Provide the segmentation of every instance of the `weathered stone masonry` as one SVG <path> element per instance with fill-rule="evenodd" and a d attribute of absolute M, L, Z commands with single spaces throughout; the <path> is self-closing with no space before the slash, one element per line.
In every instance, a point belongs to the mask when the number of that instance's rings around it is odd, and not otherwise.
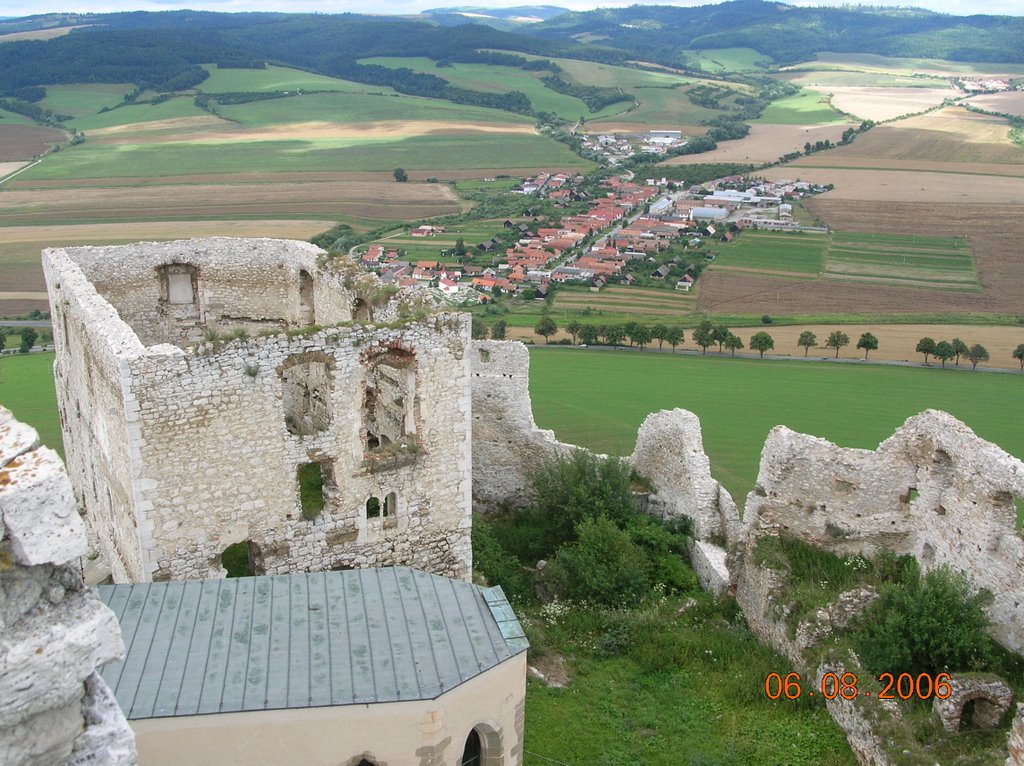
<path fill-rule="evenodd" d="M 437 574 L 468 578 L 471 568 L 469 317 L 445 312 L 410 320 L 417 298 L 392 294 L 371 276 L 355 274 L 345 260 L 325 266 L 322 251 L 306 243 L 268 240 L 205 239 L 156 244 L 44 251 L 44 262 L 56 332 L 55 379 L 71 478 L 93 539 L 110 564 L 115 581 L 221 577 L 221 556 L 226 546 L 245 541 L 257 574 L 405 563 Z M 298 477 L 311 467 L 322 482 L 323 511 L 303 509 Z M 250 335 L 229 340 L 239 327 Z"/>
<path fill-rule="evenodd" d="M 57 454 L 39 445 L 35 430 L 14 420 L 10 412 L 0 406 L 0 763 L 10 766 L 135 766 L 134 736 L 107 685 L 95 670 L 103 663 L 122 656 L 124 649 L 116 616 L 83 585 L 76 561 L 86 550 L 85 529 L 76 511 L 70 483 Z"/>

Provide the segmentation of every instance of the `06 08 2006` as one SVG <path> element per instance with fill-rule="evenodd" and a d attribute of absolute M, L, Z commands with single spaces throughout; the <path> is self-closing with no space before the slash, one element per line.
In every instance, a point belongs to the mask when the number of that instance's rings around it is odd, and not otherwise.
<path fill-rule="evenodd" d="M 822 676 L 819 684 L 805 682 L 799 673 L 791 672 L 784 675 L 774 672 L 767 675 L 764 682 L 764 690 L 767 697 L 773 700 L 783 699 L 794 700 L 803 696 L 812 697 L 819 696 L 827 700 L 841 699 L 852 700 L 859 696 L 870 697 L 872 692 L 860 688 L 858 676 L 851 672 L 827 672 Z M 933 698 L 946 699 L 951 695 L 950 675 L 946 673 L 931 674 L 925 673 L 914 675 L 907 673 L 881 673 L 877 679 L 882 688 L 877 694 L 878 699 L 898 700 L 908 700 L 915 697 L 924 700 Z"/>

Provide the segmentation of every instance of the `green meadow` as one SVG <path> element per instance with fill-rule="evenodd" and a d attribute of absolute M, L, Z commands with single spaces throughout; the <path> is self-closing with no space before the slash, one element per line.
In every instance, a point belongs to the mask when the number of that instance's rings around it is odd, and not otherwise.
<path fill-rule="evenodd" d="M 756 71 L 765 69 L 765 65 L 769 65 L 773 62 L 770 57 L 752 48 L 729 48 L 685 51 L 688 65 L 695 66 L 703 71 L 716 74 L 726 72 Z"/>
<path fill-rule="evenodd" d="M 798 93 L 772 102 L 757 119 L 751 122 L 766 124 L 807 125 L 847 122 L 847 118 L 831 107 L 827 97 L 816 91 L 802 90 Z"/>
<path fill-rule="evenodd" d="M 36 428 L 43 444 L 54 449 L 63 455 L 63 447 L 52 370 L 54 354 L 8 355 L 0 357 L 0 404 L 12 411 L 18 419 Z"/>
<path fill-rule="evenodd" d="M 966 239 L 960 238 L 842 232 L 833 233 L 826 260 L 824 276 L 918 287 L 980 291 L 972 252 Z"/>
<path fill-rule="evenodd" d="M 954 72 L 966 74 L 999 73 L 1024 75 L 1024 64 L 1013 64 L 990 62 L 967 62 L 936 59 L 886 57 L 881 55 L 866 53 L 839 53 L 823 51 L 817 54 L 816 60 L 802 63 L 789 67 L 787 71 L 828 68 L 861 71 L 873 71 L 897 74 L 912 75 L 916 72 Z"/>
<path fill-rule="evenodd" d="M 190 174 L 343 171 L 379 171 L 402 167 L 407 170 L 494 169 L 529 166 L 544 167 L 588 167 L 587 163 L 561 144 L 539 135 L 490 133 L 454 135 L 423 135 L 404 139 L 345 137 L 326 139 L 266 141 L 244 141 L 244 137 L 232 142 L 99 145 L 86 143 L 53 155 L 21 176 L 22 180 L 182 176 Z"/>
<path fill-rule="evenodd" d="M 207 115 L 207 113 L 195 106 L 192 97 L 174 97 L 159 103 L 142 103 L 129 105 L 101 113 L 86 112 L 83 116 L 67 122 L 69 126 L 85 132 L 98 129 L 163 120 Z"/>
<path fill-rule="evenodd" d="M 131 84 L 82 83 L 71 85 L 59 85 L 47 86 L 45 99 L 40 102 L 40 106 L 59 114 L 69 115 L 78 118 L 96 114 L 103 108 L 111 108 L 124 102 L 122 98 L 134 88 Z"/>
<path fill-rule="evenodd" d="M 286 67 L 268 66 L 263 69 L 219 68 L 211 64 L 203 67 L 209 72 L 210 76 L 196 87 L 204 93 L 241 93 L 287 91 L 335 91 L 352 93 L 373 92 L 395 93 L 392 89 L 384 86 L 375 86 L 311 73 Z"/>
<path fill-rule="evenodd" d="M 981 373 L 868 365 L 788 362 L 720 357 L 714 352 L 701 356 L 537 348 L 532 351 L 530 387 L 536 421 L 540 427 L 553 429 L 559 439 L 610 454 L 629 455 L 634 447 L 637 428 L 650 412 L 679 407 L 693 411 L 701 420 L 704 444 L 714 475 L 741 505 L 755 483 L 761 449 L 769 430 L 778 424 L 833 441 L 841 446 L 873 449 L 910 416 L 927 408 L 943 409 L 968 424 L 977 434 L 1018 457 L 1024 457 L 1024 375 Z M 686 344 L 693 347 L 688 332 Z"/>
<path fill-rule="evenodd" d="M 28 117 L 19 113 L 7 111 L 7 110 L 0 109 L 0 126 L 9 125 L 38 125 Z"/>
<path fill-rule="evenodd" d="M 719 253 L 714 262 L 714 266 L 731 266 L 770 272 L 803 273 L 816 277 L 821 271 L 825 252 L 828 247 L 828 236 L 824 234 L 744 231 L 734 242 L 719 248 Z"/>

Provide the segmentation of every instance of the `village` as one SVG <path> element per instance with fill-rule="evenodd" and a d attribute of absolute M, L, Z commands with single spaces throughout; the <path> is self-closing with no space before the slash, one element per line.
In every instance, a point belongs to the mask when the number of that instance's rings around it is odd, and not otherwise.
<path fill-rule="evenodd" d="M 385 284 L 433 288 L 448 304 L 465 305 L 488 302 L 501 295 L 543 300 L 558 285 L 585 286 L 596 293 L 609 284 L 650 286 L 688 292 L 694 287 L 703 266 L 716 258 L 714 246 L 732 242 L 745 229 L 788 231 L 826 231 L 794 220 L 794 204 L 804 197 L 826 191 L 826 187 L 798 181 L 762 181 L 731 174 L 697 186 L 680 187 L 666 178 L 639 180 L 613 176 L 603 180 L 595 193 L 587 194 L 583 176 L 560 173 L 542 173 L 524 180 L 511 191 L 557 202 L 559 206 L 585 202 L 585 211 L 564 215 L 558 221 L 546 220 L 529 209 L 525 218 L 506 218 L 492 236 L 477 242 L 462 240 L 460 228 L 421 224 L 408 231 L 409 239 L 447 241 L 458 236 L 456 248 L 438 246 L 436 259 L 411 259 L 399 244 L 373 243 L 355 252 L 363 269 L 377 273 Z"/>

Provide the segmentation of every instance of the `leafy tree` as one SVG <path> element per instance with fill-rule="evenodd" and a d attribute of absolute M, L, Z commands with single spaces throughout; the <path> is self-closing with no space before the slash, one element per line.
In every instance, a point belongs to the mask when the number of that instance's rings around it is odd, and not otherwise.
<path fill-rule="evenodd" d="M 456 258 L 463 258 L 467 256 L 467 251 L 463 237 L 457 237 L 454 249 L 454 254 Z"/>
<path fill-rule="evenodd" d="M 838 358 L 840 349 L 849 344 L 849 336 L 846 334 L 839 330 L 831 332 L 825 344 L 826 348 L 835 348 L 835 358 Z"/>
<path fill-rule="evenodd" d="M 555 334 L 559 330 L 554 320 L 548 315 L 545 313 L 534 328 L 535 333 L 544 337 L 546 345 L 550 336 Z"/>
<path fill-rule="evenodd" d="M 634 334 L 639 326 L 638 322 L 630 321 L 625 323 L 622 327 L 624 334 L 630 341 L 630 346 L 634 345 L 635 340 L 634 338 Z"/>
<path fill-rule="evenodd" d="M 663 349 L 663 343 L 667 340 L 669 331 L 666 325 L 660 323 L 654 325 L 651 329 L 652 338 L 658 340 L 659 344 L 659 350 Z"/>
<path fill-rule="evenodd" d="M 954 338 L 951 343 L 955 353 L 955 364 L 958 365 L 960 357 L 967 354 L 969 348 L 965 342 L 958 338 Z"/>
<path fill-rule="evenodd" d="M 608 518 L 602 516 L 595 519 L 583 519 L 576 528 L 577 541 L 561 548 L 554 559 L 552 576 L 556 589 L 567 600 L 588 602 L 610 607 L 638 603 L 649 590 L 651 584 L 646 570 L 647 556 L 629 535 Z"/>
<path fill-rule="evenodd" d="M 860 337 L 857 344 L 857 349 L 863 349 L 865 353 L 864 359 L 867 359 L 870 350 L 877 350 L 878 346 L 878 338 L 869 332 L 865 332 Z"/>
<path fill-rule="evenodd" d="M 396 182 L 408 182 L 408 174 L 403 168 L 399 167 L 394 169 L 393 176 Z"/>
<path fill-rule="evenodd" d="M 668 327 L 665 339 L 670 345 L 675 353 L 677 345 L 683 343 L 685 338 L 684 331 L 678 326 Z"/>
<path fill-rule="evenodd" d="M 805 348 L 805 357 L 807 356 L 810 348 L 817 346 L 817 338 L 815 333 L 810 331 L 803 331 L 798 338 L 797 345 Z"/>
<path fill-rule="evenodd" d="M 505 340 L 507 332 L 507 324 L 505 320 L 501 319 L 495 322 L 491 329 L 491 339 L 496 340 Z"/>
<path fill-rule="evenodd" d="M 576 320 L 572 320 L 567 325 L 565 329 L 571 335 L 573 344 L 576 345 L 578 337 L 582 328 L 582 326 L 580 322 Z"/>
<path fill-rule="evenodd" d="M 769 325 L 773 324 L 773 319 L 770 315 L 766 314 L 761 316 L 761 323 L 765 325 Z"/>
<path fill-rule="evenodd" d="M 620 325 L 610 325 L 605 328 L 605 333 L 604 333 L 606 341 L 609 345 L 616 346 L 620 345 L 626 336 L 624 326 Z"/>
<path fill-rule="evenodd" d="M 649 343 L 650 343 L 653 337 L 650 327 L 644 324 L 637 324 L 633 331 L 631 338 L 633 340 L 640 346 L 641 350 Z"/>
<path fill-rule="evenodd" d="M 694 341 L 702 350 L 702 354 L 706 354 L 706 349 L 715 342 L 714 335 L 714 327 L 710 321 L 704 319 L 695 329 L 692 336 Z"/>
<path fill-rule="evenodd" d="M 6 346 L 6 328 L 0 327 L 0 351 L 4 350 Z"/>
<path fill-rule="evenodd" d="M 966 356 L 972 364 L 972 369 L 976 369 L 978 362 L 987 361 L 991 358 L 986 348 L 980 344 L 974 344 L 969 349 Z"/>
<path fill-rule="evenodd" d="M 736 334 L 732 334 L 724 341 L 724 347 L 730 350 L 732 356 L 735 356 L 735 351 L 743 348 L 744 346 L 743 342 Z"/>
<path fill-rule="evenodd" d="M 475 340 L 487 339 L 489 331 L 487 325 L 480 317 L 473 315 L 471 322 L 471 337 Z"/>
<path fill-rule="evenodd" d="M 868 607 L 854 636 L 856 650 L 873 675 L 885 672 L 905 672 L 915 675 L 920 673 L 959 672 L 981 669 L 991 652 L 992 641 L 986 631 L 989 621 L 984 610 L 991 597 L 987 592 L 976 592 L 964 576 L 943 567 L 904 583 L 893 584 L 883 587 L 880 597 Z"/>
<path fill-rule="evenodd" d="M 1024 371 L 1024 344 L 1019 344 L 1012 353 L 1012 357 L 1020 362 L 1021 370 Z M 2 332 L 0 332 L 0 338 L 2 338 Z M 2 345 L 0 345 L 0 349 L 2 349 Z"/>
<path fill-rule="evenodd" d="M 955 356 L 955 351 L 951 343 L 947 341 L 939 341 L 936 345 L 933 355 L 937 358 L 941 360 L 941 365 L 944 369 L 945 362 L 951 359 Z"/>
<path fill-rule="evenodd" d="M 20 353 L 28 353 L 35 344 L 38 337 L 37 331 L 31 327 L 24 327 L 21 331 L 20 336 L 21 338 Z"/>
<path fill-rule="evenodd" d="M 934 354 L 936 349 L 936 342 L 931 337 L 924 337 L 919 340 L 915 350 L 924 355 L 924 364 L 928 365 L 928 356 Z"/>
<path fill-rule="evenodd" d="M 731 333 L 728 327 L 724 325 L 718 325 L 712 330 L 712 335 L 714 342 L 718 343 L 720 353 L 722 353 L 724 343 Z"/>
<path fill-rule="evenodd" d="M 774 342 L 772 337 L 766 332 L 761 331 L 753 335 L 750 340 L 750 347 L 759 352 L 761 358 L 763 358 L 764 352 L 774 348 Z"/>
<path fill-rule="evenodd" d="M 582 343 L 589 345 L 593 345 L 597 343 L 599 336 L 598 326 L 588 324 L 581 327 L 580 334 L 580 339 Z"/>

